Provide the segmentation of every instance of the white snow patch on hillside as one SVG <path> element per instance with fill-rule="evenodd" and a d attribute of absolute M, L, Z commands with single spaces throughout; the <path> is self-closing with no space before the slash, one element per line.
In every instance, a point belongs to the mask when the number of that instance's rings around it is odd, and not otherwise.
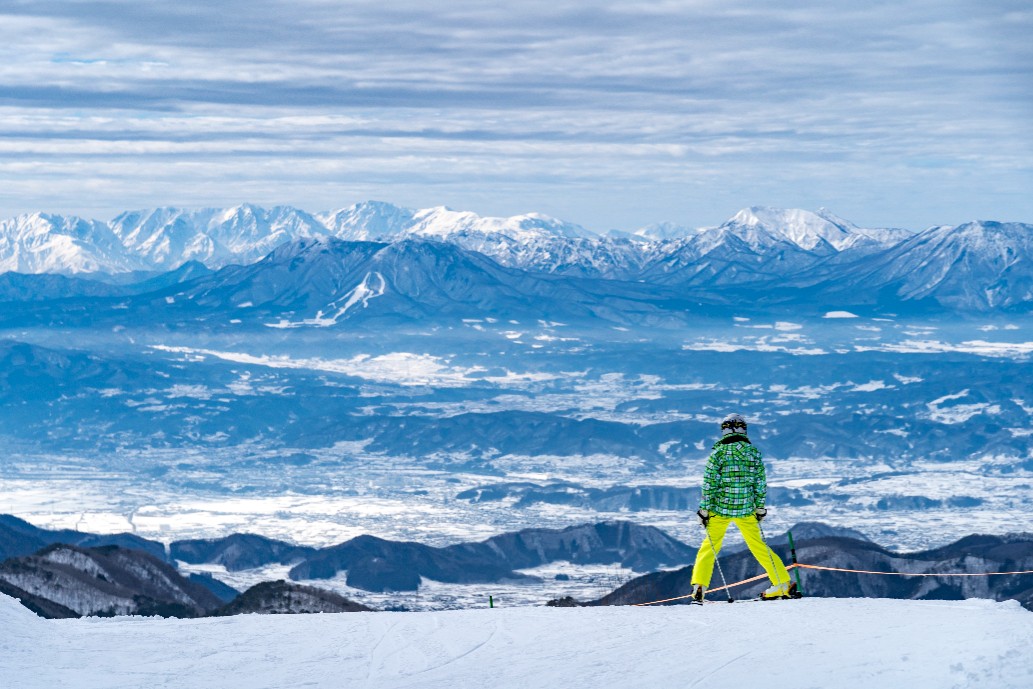
<path fill-rule="evenodd" d="M 830 311 L 825 314 L 822 318 L 829 319 L 841 319 L 858 318 L 857 315 L 847 311 L 838 310 L 836 311 Z"/>
<path fill-rule="evenodd" d="M 701 338 L 694 342 L 681 345 L 682 349 L 693 351 L 709 351 L 726 352 L 747 351 L 770 352 L 785 352 L 790 354 L 806 356 L 813 355 L 826 355 L 827 351 L 819 347 L 787 347 L 775 344 L 769 344 L 768 339 L 762 338 L 751 341 L 733 342 L 711 338 Z"/>
<path fill-rule="evenodd" d="M 296 321 L 290 321 L 283 319 L 274 323 L 265 323 L 267 327 L 279 329 L 288 329 L 306 327 L 328 327 L 333 326 L 355 306 L 360 303 L 363 308 L 368 308 L 370 300 L 384 295 L 387 289 L 387 284 L 382 274 L 378 270 L 367 274 L 359 284 L 339 299 L 327 305 L 325 310 L 319 310 L 313 318 Z M 327 312 L 333 312 L 332 316 L 326 316 Z"/>
<path fill-rule="evenodd" d="M 482 366 L 464 367 L 451 366 L 449 362 L 433 355 L 404 352 L 393 352 L 376 356 L 361 354 L 348 359 L 295 358 L 285 356 L 261 355 L 174 346 L 154 345 L 151 349 L 193 357 L 211 357 L 243 364 L 258 365 L 273 368 L 304 369 L 342 374 L 379 382 L 390 382 L 405 386 L 433 385 L 440 387 L 460 387 L 472 384 L 477 381 L 508 385 L 514 385 L 551 380 L 556 376 L 542 373 L 518 373 L 507 370 L 503 375 L 487 376 L 481 375 L 488 370 Z"/>
<path fill-rule="evenodd" d="M 898 373 L 894 373 L 893 376 L 897 381 L 903 384 L 910 384 L 923 382 L 924 379 L 920 377 L 908 376 L 903 375 Z"/>
<path fill-rule="evenodd" d="M 0 596 L 0 678 L 5 686 L 39 689 L 61 686 L 113 689 L 146 687 L 243 689 L 362 686 L 371 689 L 553 688 L 588 689 L 743 687 L 762 686 L 937 689 L 956 687 L 1023 689 L 1033 686 L 1033 616 L 1014 602 L 850 599 L 806 599 L 786 603 L 632 608 L 503 608 L 440 612 L 246 616 L 195 620 L 168 620 L 147 618 L 46 621 L 35 617 L 9 597 Z"/>
<path fill-rule="evenodd" d="M 196 385 L 176 384 L 164 391 L 165 395 L 170 398 L 186 397 L 190 398 L 207 400 L 212 398 L 214 391 L 203 385 Z"/>
<path fill-rule="evenodd" d="M 335 322 L 355 305 L 361 303 L 363 308 L 367 308 L 370 300 L 384 294 L 386 289 L 386 282 L 381 272 L 373 272 L 367 274 L 362 282 L 346 295 L 345 305 L 339 307 L 338 312 L 331 318 Z M 331 306 L 337 307 L 336 303 Z"/>
<path fill-rule="evenodd" d="M 969 395 L 969 390 L 967 389 L 959 393 L 947 395 L 931 401 L 926 405 L 929 411 L 928 416 L 931 420 L 939 423 L 951 425 L 965 422 L 978 414 L 1001 414 L 1001 409 L 1000 405 L 985 403 L 943 405 L 948 402 L 963 399 Z"/>
<path fill-rule="evenodd" d="M 955 344 L 936 340 L 905 340 L 898 343 L 889 343 L 876 346 L 867 346 L 855 345 L 855 350 L 859 352 L 872 351 L 880 351 L 900 353 L 911 353 L 922 354 L 956 352 L 991 357 L 1016 358 L 1023 358 L 1033 354 L 1033 342 L 1012 343 L 1006 342 L 991 342 L 980 340 L 967 341 Z"/>
<path fill-rule="evenodd" d="M 867 383 L 855 385 L 854 387 L 850 389 L 850 392 L 872 392 L 882 390 L 893 386 L 887 386 L 883 380 L 872 380 Z"/>
<path fill-rule="evenodd" d="M 880 434 L 894 435 L 899 437 L 906 438 L 909 436 L 908 432 L 902 429 L 890 429 L 886 430 L 877 430 L 873 432 Z"/>
<path fill-rule="evenodd" d="M 1025 400 L 1017 398 L 1010 400 L 1022 409 L 1025 413 L 1033 415 L 1033 404 L 1027 406 Z"/>

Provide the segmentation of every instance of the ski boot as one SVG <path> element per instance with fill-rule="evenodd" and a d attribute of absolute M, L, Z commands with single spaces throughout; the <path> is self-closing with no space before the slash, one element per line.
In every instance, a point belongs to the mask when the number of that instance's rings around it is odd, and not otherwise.
<path fill-rule="evenodd" d="M 793 599 L 802 597 L 802 595 L 798 592 L 796 582 L 787 584 L 783 583 L 773 585 L 760 594 L 760 600 L 770 600 Z"/>

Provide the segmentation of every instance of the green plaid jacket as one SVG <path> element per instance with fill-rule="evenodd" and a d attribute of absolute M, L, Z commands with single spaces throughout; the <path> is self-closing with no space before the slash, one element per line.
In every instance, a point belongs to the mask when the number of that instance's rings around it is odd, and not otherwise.
<path fill-rule="evenodd" d="M 756 509 L 764 507 L 766 498 L 766 474 L 761 451 L 744 439 L 736 442 L 724 443 L 720 441 L 715 443 L 704 473 L 700 508 L 721 516 L 736 517 L 752 515 Z"/>

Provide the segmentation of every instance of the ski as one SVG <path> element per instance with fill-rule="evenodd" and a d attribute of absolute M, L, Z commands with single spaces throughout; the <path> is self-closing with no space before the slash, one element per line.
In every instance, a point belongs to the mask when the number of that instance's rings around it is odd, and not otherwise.
<path fill-rule="evenodd" d="M 730 602 L 738 603 L 753 602 L 767 602 L 776 601 L 795 600 L 803 598 L 803 596 L 799 594 L 792 595 L 768 598 L 757 597 L 745 598 L 739 598 L 732 601 L 724 600 L 705 600 L 701 603 L 712 604 L 722 604 Z"/>

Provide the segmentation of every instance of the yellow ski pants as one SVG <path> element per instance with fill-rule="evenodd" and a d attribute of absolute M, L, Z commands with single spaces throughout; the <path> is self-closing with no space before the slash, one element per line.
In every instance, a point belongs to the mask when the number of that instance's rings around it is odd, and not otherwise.
<path fill-rule="evenodd" d="M 752 515 L 741 517 L 731 517 L 712 515 L 706 528 L 709 538 L 705 537 L 698 552 L 692 572 L 691 584 L 709 587 L 717 554 L 721 548 L 726 531 L 730 523 L 735 523 L 742 535 L 750 551 L 766 572 L 773 585 L 783 584 L 788 586 L 791 581 L 788 571 L 779 556 L 766 546 L 763 540 L 757 519 Z"/>

